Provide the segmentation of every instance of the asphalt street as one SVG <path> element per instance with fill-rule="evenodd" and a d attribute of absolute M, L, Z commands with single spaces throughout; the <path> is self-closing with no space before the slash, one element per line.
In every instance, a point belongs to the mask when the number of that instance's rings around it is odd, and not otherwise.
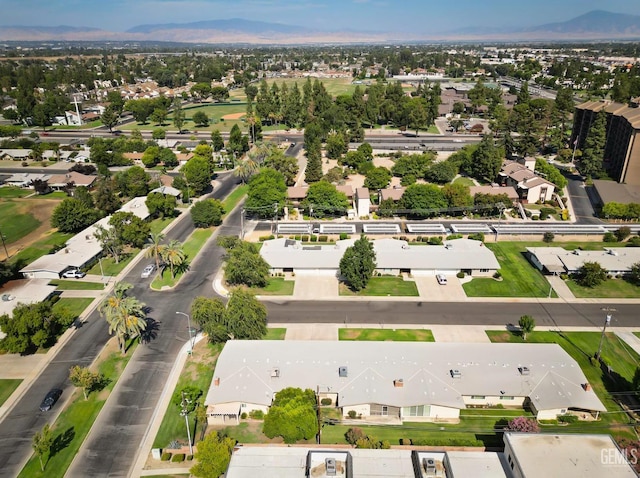
<path fill-rule="evenodd" d="M 579 174 L 564 174 L 568 181 L 568 189 L 577 222 L 581 224 L 602 224 L 601 220 L 597 218 L 592 204 L 587 193 L 587 190 L 584 185 L 584 182 Z"/>
<path fill-rule="evenodd" d="M 107 427 L 89 444 L 87 456 L 82 456 L 83 469 L 80 474 L 69 474 L 69 476 L 126 476 L 164 382 L 163 375 L 167 374 L 181 345 L 187 340 L 188 332 L 184 317 L 176 316 L 175 310 L 188 311 L 192 297 L 201 294 L 211 295 L 213 276 L 220 262 L 222 252 L 214 246 L 192 265 L 192 269 L 173 292 L 153 292 L 148 287 L 149 279 L 140 279 L 140 274 L 147 261 L 140 261 L 123 280 L 135 285 L 132 294 L 152 308 L 148 316 L 157 322 L 157 337 L 148 344 L 140 346 L 127 369 L 127 376 L 133 375 L 133 381 L 123 383 L 117 398 L 117 413 L 109 417 L 111 425 Z M 15 477 L 32 453 L 31 442 L 33 435 L 47 423 L 52 424 L 61 408 L 60 404 L 74 391 L 68 379 L 69 367 L 78 364 L 85 366 L 93 361 L 110 337 L 106 321 L 95 310 L 33 384 L 0 424 L 0 477 Z M 39 412 L 39 405 L 46 393 L 53 387 L 61 388 L 64 392 L 58 404 L 49 412 Z M 167 241 L 173 239 L 184 241 L 194 228 L 189 217 L 184 217 L 167 235 Z M 237 180 L 232 174 L 226 173 L 220 177 L 211 197 L 222 198 L 232 190 Z M 229 221 L 239 230 L 239 213 L 236 218 Z"/>

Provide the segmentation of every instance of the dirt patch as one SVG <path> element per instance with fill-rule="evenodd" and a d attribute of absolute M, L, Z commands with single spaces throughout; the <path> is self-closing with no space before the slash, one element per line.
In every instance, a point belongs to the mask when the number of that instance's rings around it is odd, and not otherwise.
<path fill-rule="evenodd" d="M 238 120 L 245 116 L 247 114 L 245 113 L 239 112 L 241 113 L 233 113 L 222 116 L 221 120 Z"/>
<path fill-rule="evenodd" d="M 30 214 L 41 223 L 39 227 L 19 240 L 7 245 L 10 255 L 12 256 L 34 243 L 55 229 L 50 226 L 50 219 L 53 211 L 58 204 L 60 204 L 60 200 L 48 199 L 21 199 L 17 198 L 11 200 L 17 204 L 19 213 L 24 214 Z"/>

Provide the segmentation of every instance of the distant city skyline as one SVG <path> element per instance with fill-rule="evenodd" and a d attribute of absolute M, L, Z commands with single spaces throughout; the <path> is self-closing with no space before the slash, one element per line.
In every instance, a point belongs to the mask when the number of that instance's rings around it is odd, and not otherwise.
<path fill-rule="evenodd" d="M 611 12 L 640 15 L 640 5 L 637 0 L 610 0 L 605 3 L 599 0 L 542 0 L 517 4 L 512 0 L 458 0 L 454 3 L 429 0 L 129 0 L 110 0 L 101 2 L 94 0 L 0 0 L 2 11 L 0 25 L 7 26 L 84 26 L 113 31 L 124 31 L 137 25 L 165 23 L 188 23 L 197 21 L 236 18 L 301 26 L 312 30 L 426 33 L 441 33 L 468 27 L 501 29 L 527 27 L 568 20 L 593 10 L 606 10 Z"/>

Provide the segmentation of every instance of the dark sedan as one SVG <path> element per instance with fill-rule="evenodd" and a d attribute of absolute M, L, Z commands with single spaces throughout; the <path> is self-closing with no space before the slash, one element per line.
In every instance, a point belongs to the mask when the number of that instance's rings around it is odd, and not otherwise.
<path fill-rule="evenodd" d="M 47 394 L 43 400 L 40 406 L 40 411 L 45 412 L 50 410 L 57 401 L 62 394 L 62 390 L 58 389 L 51 389 Z"/>

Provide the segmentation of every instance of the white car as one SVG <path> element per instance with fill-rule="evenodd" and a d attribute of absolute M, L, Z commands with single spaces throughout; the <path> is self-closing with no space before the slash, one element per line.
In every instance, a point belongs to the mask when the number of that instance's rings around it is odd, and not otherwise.
<path fill-rule="evenodd" d="M 144 268 L 141 274 L 141 278 L 149 278 L 155 270 L 155 268 L 156 268 L 154 264 L 150 264 Z"/>
<path fill-rule="evenodd" d="M 77 279 L 85 277 L 85 273 L 77 269 L 72 269 L 63 273 L 62 276 L 64 278 L 75 278 Z"/>
<path fill-rule="evenodd" d="M 436 277 L 438 284 L 442 285 L 446 285 L 447 283 L 447 277 L 442 274 L 437 274 Z"/>

